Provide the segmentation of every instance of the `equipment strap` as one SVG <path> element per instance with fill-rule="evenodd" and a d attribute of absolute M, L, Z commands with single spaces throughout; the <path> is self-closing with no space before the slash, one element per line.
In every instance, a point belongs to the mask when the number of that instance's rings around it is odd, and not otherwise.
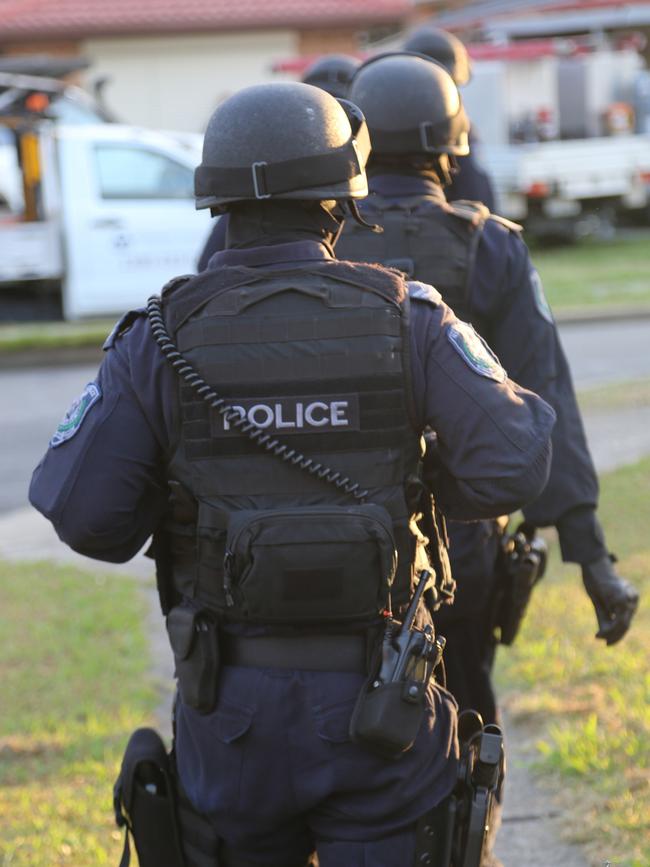
<path fill-rule="evenodd" d="M 298 158 L 275 163 L 257 161 L 246 167 L 226 167 L 198 166 L 195 175 L 195 192 L 197 197 L 212 195 L 217 189 L 221 197 L 231 196 L 265 199 L 278 194 L 302 189 L 306 187 L 317 187 L 353 179 L 362 173 L 363 169 L 356 140 L 351 140 L 342 147 L 330 153 Z"/>
<path fill-rule="evenodd" d="M 125 838 L 124 845 L 121 858 L 120 860 L 119 867 L 129 867 L 131 861 L 130 844 L 129 840 L 130 836 L 130 828 L 127 826 L 125 829 Z"/>

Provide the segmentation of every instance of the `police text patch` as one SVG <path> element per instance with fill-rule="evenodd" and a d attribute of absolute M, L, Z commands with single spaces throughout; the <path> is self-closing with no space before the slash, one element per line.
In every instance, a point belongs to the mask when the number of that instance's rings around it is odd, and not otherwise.
<path fill-rule="evenodd" d="M 451 344 L 469 367 L 482 376 L 500 382 L 506 381 L 507 373 L 500 364 L 497 357 L 489 348 L 485 342 L 469 323 L 458 321 L 454 324 L 449 326 L 447 330 L 447 336 Z"/>
<path fill-rule="evenodd" d="M 53 448 L 59 446 L 74 436 L 78 431 L 92 406 L 101 399 L 101 390 L 97 382 L 92 382 L 87 385 L 82 393 L 72 404 L 59 424 L 49 444 Z"/>
<path fill-rule="evenodd" d="M 273 434 L 310 433 L 356 431 L 360 429 L 359 399 L 357 393 L 338 396 L 291 396 L 244 399 L 231 398 L 227 401 L 239 415 L 246 418 L 248 422 Z M 236 434 L 236 428 L 222 416 L 212 417 L 211 432 L 213 436 L 220 436 Z"/>

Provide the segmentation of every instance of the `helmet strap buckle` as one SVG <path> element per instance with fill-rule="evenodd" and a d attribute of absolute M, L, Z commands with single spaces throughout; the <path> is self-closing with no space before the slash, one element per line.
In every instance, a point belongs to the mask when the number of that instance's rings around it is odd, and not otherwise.
<path fill-rule="evenodd" d="M 271 198 L 271 193 L 267 193 L 267 185 L 265 169 L 268 163 L 264 161 L 260 162 L 254 162 L 251 166 L 254 194 L 257 200 Z"/>
<path fill-rule="evenodd" d="M 433 125 L 430 121 L 422 121 L 419 125 L 420 142 L 423 150 L 429 153 L 435 152 L 436 148 Z"/>

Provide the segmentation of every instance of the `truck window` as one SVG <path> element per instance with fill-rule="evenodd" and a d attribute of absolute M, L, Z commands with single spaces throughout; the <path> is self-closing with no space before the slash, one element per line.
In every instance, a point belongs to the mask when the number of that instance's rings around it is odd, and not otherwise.
<path fill-rule="evenodd" d="M 103 116 L 91 106 L 82 102 L 63 95 L 51 100 L 47 113 L 49 117 L 55 118 L 58 122 L 66 124 L 97 124 L 106 122 Z"/>
<path fill-rule="evenodd" d="M 100 194 L 102 199 L 193 199 L 193 173 L 191 169 L 158 152 L 144 148 L 118 144 L 102 144 L 95 147 L 95 154 Z"/>

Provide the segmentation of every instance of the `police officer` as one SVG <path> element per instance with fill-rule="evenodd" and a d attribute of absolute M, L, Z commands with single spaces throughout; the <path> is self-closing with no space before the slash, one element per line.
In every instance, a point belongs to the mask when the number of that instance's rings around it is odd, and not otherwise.
<path fill-rule="evenodd" d="M 345 98 L 351 79 L 360 62 L 357 58 L 344 54 L 335 53 L 323 55 L 309 65 L 303 74 L 302 81 L 306 83 L 320 88 L 336 98 Z M 217 252 L 226 248 L 226 236 L 228 224 L 228 216 L 216 222 L 202 250 L 197 263 L 198 272 L 207 269 L 210 258 Z"/>
<path fill-rule="evenodd" d="M 351 55 L 334 53 L 321 56 L 309 65 L 303 74 L 302 82 L 319 87 L 337 98 L 345 98 L 352 78 L 359 64 L 359 60 Z"/>
<path fill-rule="evenodd" d="M 415 29 L 405 40 L 402 48 L 406 51 L 427 56 L 441 64 L 445 67 L 458 87 L 462 87 L 471 80 L 471 63 L 466 47 L 456 36 L 442 29 L 429 25 Z M 470 153 L 456 156 L 457 167 L 450 183 L 445 190 L 448 201 L 463 200 L 481 201 L 491 211 L 495 210 L 495 199 L 493 187 L 489 176 L 476 160 L 476 152 L 479 141 L 473 127 L 470 131 Z"/>
<path fill-rule="evenodd" d="M 332 252 L 344 216 L 367 191 L 365 167 L 370 148 L 365 122 L 356 108 L 301 82 L 249 87 L 220 104 L 209 122 L 196 179 L 197 207 L 230 214 L 229 248 L 214 257 L 206 273 L 168 283 L 160 301 L 126 314 L 108 337 L 100 373 L 66 413 L 33 477 L 29 498 L 74 550 L 101 560 L 125 562 L 154 534 L 159 586 L 179 676 L 175 753 L 182 788 L 221 837 L 223 864 L 302 865 L 315 845 L 322 867 L 413 864 L 416 819 L 448 796 L 456 774 L 455 704 L 433 680 L 422 698 L 422 720 L 412 747 L 392 761 L 349 739 L 350 718 L 368 672 L 368 656 L 388 607 L 399 617 L 410 597 L 416 548 L 403 483 L 418 464 L 420 435 L 427 424 L 438 432 L 440 447 L 439 505 L 456 519 L 478 519 L 509 511 L 537 496 L 547 481 L 553 412 L 543 400 L 513 383 L 480 339 L 423 283 L 406 283 L 396 271 L 337 261 Z"/>
<path fill-rule="evenodd" d="M 447 204 L 443 189 L 451 182 L 450 160 L 468 153 L 468 124 L 458 90 L 447 71 L 425 57 L 398 53 L 367 61 L 358 71 L 351 85 L 350 97 L 365 113 L 374 147 L 368 170 L 371 194 L 361 207 L 366 220 L 384 225 L 383 235 L 360 232 L 356 225 L 347 225 L 336 250 L 346 259 L 391 264 L 436 287 L 461 319 L 471 323 L 489 342 L 512 378 L 543 396 L 556 410 L 551 476 L 543 494 L 523 509 L 526 520 L 536 527 L 553 525 L 557 528 L 563 560 L 581 565 L 585 588 L 595 608 L 599 628 L 596 636 L 613 645 L 628 629 L 638 601 L 637 592 L 616 574 L 597 516 L 598 484 L 574 393 L 569 369 L 539 276 L 531 262 L 517 226 L 491 214 L 480 203 Z M 439 622 L 447 639 L 446 662 L 449 686 L 462 708 L 475 707 L 489 723 L 497 718 L 491 675 L 494 650 L 491 603 L 500 533 L 497 523 L 450 524 L 452 570 L 458 585 L 455 605 L 439 614 Z"/>

